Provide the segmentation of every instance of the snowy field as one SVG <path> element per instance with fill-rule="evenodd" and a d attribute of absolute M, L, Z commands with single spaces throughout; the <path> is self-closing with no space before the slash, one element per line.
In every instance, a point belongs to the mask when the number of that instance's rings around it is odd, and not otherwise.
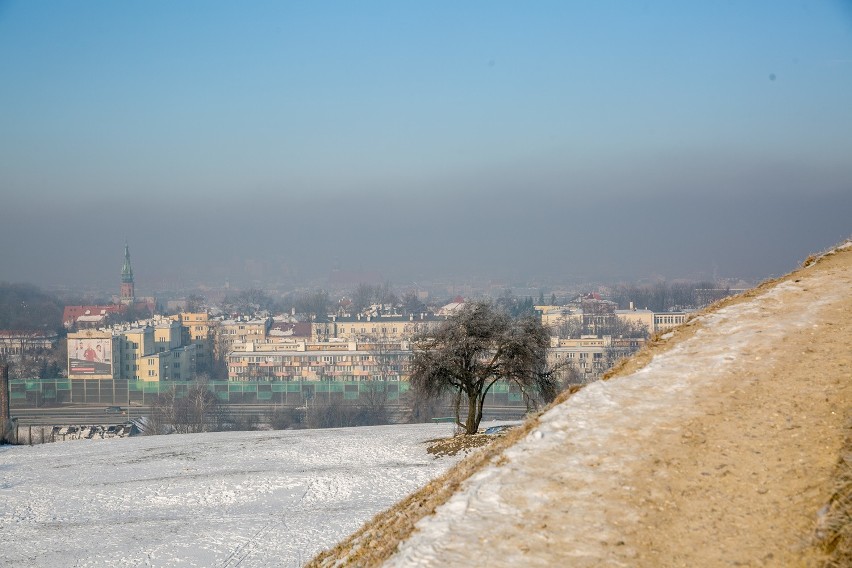
<path fill-rule="evenodd" d="M 179 435 L 106 440 L 85 440 L 28 447 L 0 446 L 0 565 L 45 567 L 146 566 L 300 566 L 320 550 L 332 546 L 371 517 L 448 469 L 458 458 L 434 458 L 426 452 L 425 440 L 452 434 L 451 424 L 420 424 L 340 429 Z"/>

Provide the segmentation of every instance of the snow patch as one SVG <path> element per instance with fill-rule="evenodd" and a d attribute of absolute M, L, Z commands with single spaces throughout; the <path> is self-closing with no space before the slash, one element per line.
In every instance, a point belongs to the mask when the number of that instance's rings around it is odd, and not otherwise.
<path fill-rule="evenodd" d="M 102 443 L 83 440 L 70 444 L 0 447 L 0 531 L 4 543 L 0 550 L 0 565 L 42 567 L 68 566 L 93 567 L 132 566 L 301 566 L 322 549 L 333 545 L 374 515 L 442 473 L 459 458 L 434 459 L 426 453 L 426 441 L 446 434 L 442 425 L 426 424 L 323 430 L 230 433 L 141 437 Z"/>

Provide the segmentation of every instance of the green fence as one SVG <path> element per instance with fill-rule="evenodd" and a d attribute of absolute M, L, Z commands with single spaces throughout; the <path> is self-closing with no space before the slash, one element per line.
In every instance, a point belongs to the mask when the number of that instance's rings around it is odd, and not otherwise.
<path fill-rule="evenodd" d="M 10 380 L 10 402 L 12 407 L 37 407 L 73 404 L 98 405 L 125 405 L 131 402 L 140 405 L 150 405 L 161 393 L 170 392 L 173 388 L 178 396 L 185 394 L 193 382 L 182 381 L 154 382 L 119 380 L 71 379 L 46 379 L 42 380 Z M 396 403 L 404 398 L 410 387 L 408 381 L 293 381 L 283 382 L 255 381 L 245 382 L 211 381 L 207 385 L 222 402 L 233 404 L 272 404 L 288 406 L 302 405 L 307 401 L 343 400 L 350 401 L 386 396 L 388 402 Z M 487 405 L 508 406 L 523 405 L 522 395 L 513 384 L 497 383 L 492 388 L 486 401 Z"/>

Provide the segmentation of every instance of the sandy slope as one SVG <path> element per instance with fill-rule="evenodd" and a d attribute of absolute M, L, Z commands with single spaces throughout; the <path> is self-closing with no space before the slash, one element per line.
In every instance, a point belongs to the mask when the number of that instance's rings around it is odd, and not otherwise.
<path fill-rule="evenodd" d="M 472 477 L 433 515 L 422 519 L 387 564 L 394 566 L 428 565 L 455 566 L 631 566 L 814 565 L 819 559 L 811 540 L 820 512 L 832 495 L 832 477 L 850 420 L 852 385 L 852 246 L 724 305 L 682 327 L 611 380 L 589 386 L 540 417 L 533 431 Z"/>

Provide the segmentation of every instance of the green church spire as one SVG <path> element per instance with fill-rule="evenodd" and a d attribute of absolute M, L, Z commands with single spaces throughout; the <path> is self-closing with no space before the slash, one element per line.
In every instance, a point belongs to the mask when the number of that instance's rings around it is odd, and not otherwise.
<path fill-rule="evenodd" d="M 121 277 L 123 283 L 133 283 L 133 274 L 130 260 L 129 249 L 127 242 L 126 241 L 124 252 L 124 262 L 122 270 Z"/>

